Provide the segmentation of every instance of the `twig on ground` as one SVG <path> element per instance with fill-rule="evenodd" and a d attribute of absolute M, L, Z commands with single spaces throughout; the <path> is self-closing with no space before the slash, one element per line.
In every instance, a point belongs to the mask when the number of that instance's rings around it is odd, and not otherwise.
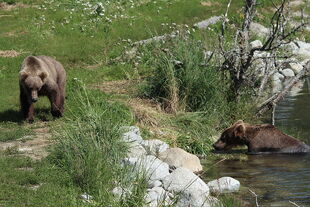
<path fill-rule="evenodd" d="M 247 189 L 255 196 L 256 206 L 257 207 L 259 207 L 258 200 L 258 196 L 255 192 L 250 189 Z"/>

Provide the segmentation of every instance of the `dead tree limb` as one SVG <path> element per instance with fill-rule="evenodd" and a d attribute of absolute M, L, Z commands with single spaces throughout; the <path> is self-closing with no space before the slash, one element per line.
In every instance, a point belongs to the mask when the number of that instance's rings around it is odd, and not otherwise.
<path fill-rule="evenodd" d="M 288 3 L 288 0 L 281 0 L 280 6 L 276 7 L 276 11 L 271 19 L 271 25 L 270 32 L 267 38 L 263 43 L 261 47 L 257 47 L 251 48 L 250 44 L 249 29 L 255 15 L 256 0 L 244 0 L 245 3 L 244 16 L 242 27 L 238 29 L 234 38 L 234 45 L 228 49 L 224 48 L 225 36 L 225 28 L 227 20 L 224 18 L 222 23 L 221 30 L 219 37 L 219 48 L 224 60 L 221 67 L 221 70 L 229 72 L 232 82 L 231 87 L 233 94 L 231 98 L 235 101 L 238 101 L 243 89 L 247 89 L 255 87 L 255 82 L 257 79 L 257 74 L 253 66 L 256 60 L 261 59 L 269 59 L 275 62 L 281 57 L 286 58 L 285 55 L 283 56 L 279 50 L 283 45 L 289 44 L 292 40 L 294 34 L 302 29 L 306 25 L 310 23 L 302 20 L 300 24 L 292 28 L 288 28 L 287 25 L 288 20 L 285 9 Z M 264 74 L 266 77 L 259 89 L 259 95 L 263 92 L 266 83 L 271 73 L 269 74 Z M 271 56 L 264 57 L 260 57 L 255 54 L 262 53 L 262 52 L 271 53 Z M 226 14 L 230 6 L 231 0 L 228 4 Z M 274 55 L 274 58 L 270 57 Z"/>
<path fill-rule="evenodd" d="M 285 87 L 283 90 L 277 93 L 265 101 L 261 104 L 257 113 L 256 114 L 258 117 L 262 115 L 266 112 L 273 108 L 279 101 L 283 99 L 283 98 L 289 91 L 292 87 L 294 85 L 310 71 L 310 61 L 308 61 L 301 71 L 294 77 L 291 80 Z"/>

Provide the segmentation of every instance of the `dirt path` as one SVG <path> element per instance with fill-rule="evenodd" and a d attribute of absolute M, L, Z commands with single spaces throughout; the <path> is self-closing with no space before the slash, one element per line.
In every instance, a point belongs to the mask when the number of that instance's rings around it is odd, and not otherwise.
<path fill-rule="evenodd" d="M 16 152 L 21 155 L 29 157 L 35 160 L 40 160 L 48 155 L 47 148 L 48 145 L 51 144 L 51 140 L 49 139 L 51 136 L 47 123 L 43 122 L 37 124 L 38 128 L 33 129 L 33 130 L 35 134 L 33 135 L 23 137 L 17 140 L 5 142 L 0 142 L 0 149 L 1 151 L 12 152 Z"/>

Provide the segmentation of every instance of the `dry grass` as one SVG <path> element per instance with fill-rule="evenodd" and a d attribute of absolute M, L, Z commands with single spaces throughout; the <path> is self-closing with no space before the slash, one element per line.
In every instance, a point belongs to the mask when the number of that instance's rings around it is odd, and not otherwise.
<path fill-rule="evenodd" d="M 101 83 L 100 83 L 93 85 L 93 87 L 98 89 L 106 93 L 111 94 L 128 94 L 131 92 L 130 89 L 133 83 L 131 81 L 127 80 L 118 80 L 116 81 L 108 81 Z"/>
<path fill-rule="evenodd" d="M 10 58 L 19 56 L 21 53 L 14 50 L 9 50 L 1 51 L 0 49 L 0 57 L 4 57 L 8 58 L 9 57 Z"/>
<path fill-rule="evenodd" d="M 201 5 L 204 6 L 209 7 L 213 6 L 217 6 L 222 5 L 220 3 L 216 2 L 203 1 L 202 3 L 201 1 Z"/>
<path fill-rule="evenodd" d="M 27 8 L 30 6 L 25 4 L 20 3 L 12 4 L 8 4 L 4 2 L 3 2 L 1 3 L 0 4 L 0 10 L 10 11 L 17 8 Z"/>
<path fill-rule="evenodd" d="M 152 138 L 163 139 L 175 140 L 177 136 L 177 131 L 169 124 L 169 120 L 174 115 L 166 112 L 158 102 L 149 99 L 136 97 L 132 97 L 132 94 L 135 94 L 133 87 L 136 83 L 136 82 L 128 80 L 123 80 L 119 81 L 109 81 L 91 86 L 99 89 L 104 92 L 111 94 L 124 95 L 125 98 L 117 98 L 117 100 L 122 102 L 126 104 L 131 109 L 136 121 L 139 127 L 147 129 L 151 134 Z"/>

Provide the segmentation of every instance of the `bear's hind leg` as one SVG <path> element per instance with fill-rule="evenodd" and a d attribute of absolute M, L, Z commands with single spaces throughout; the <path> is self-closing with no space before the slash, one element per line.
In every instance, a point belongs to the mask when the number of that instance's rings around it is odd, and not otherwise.
<path fill-rule="evenodd" d="M 60 96 L 59 91 L 53 91 L 48 97 L 50 101 L 51 105 L 51 113 L 53 116 L 54 117 L 61 117 L 63 114 L 63 110 L 60 106 Z"/>

